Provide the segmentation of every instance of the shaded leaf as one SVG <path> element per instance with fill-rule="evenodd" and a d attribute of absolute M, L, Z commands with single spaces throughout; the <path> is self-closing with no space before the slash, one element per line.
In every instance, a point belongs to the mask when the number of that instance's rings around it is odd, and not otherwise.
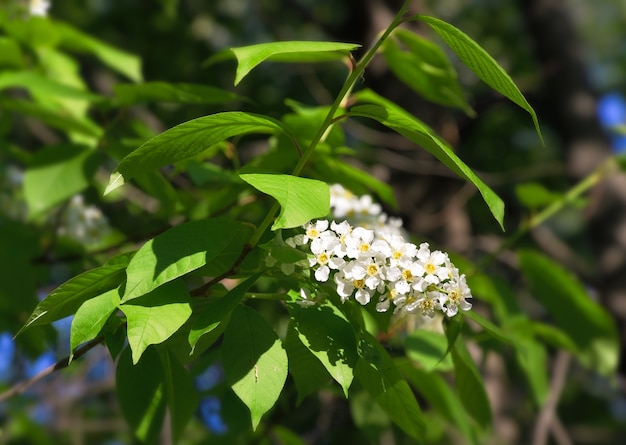
<path fill-rule="evenodd" d="M 405 338 L 404 343 L 407 357 L 419 364 L 421 368 L 428 372 L 436 369 L 440 371 L 447 371 L 452 370 L 453 366 L 451 358 L 447 353 L 448 342 L 445 336 L 439 333 L 422 329 L 411 331 Z"/>
<path fill-rule="evenodd" d="M 137 437 L 144 442 L 155 443 L 160 434 L 166 409 L 166 403 L 163 385 L 163 366 L 156 351 L 153 347 L 145 353 L 137 364 L 133 364 L 130 349 L 126 348 L 122 353 L 118 362 L 116 374 L 116 385 L 117 399 L 125 419 Z"/>
<path fill-rule="evenodd" d="M 360 342 L 359 355 L 355 370 L 355 376 L 362 385 L 380 406 L 401 429 L 412 437 L 419 440 L 423 438 L 425 430 L 424 418 L 416 399 L 407 382 L 400 374 L 390 356 L 372 335 L 365 331 Z"/>
<path fill-rule="evenodd" d="M 229 323 L 224 333 L 221 351 L 225 376 L 232 389 L 250 410 L 253 430 L 257 428 L 262 416 L 273 407 L 281 392 L 287 377 L 288 362 L 287 357 L 279 339 L 269 324 L 254 309 L 239 305 L 233 312 Z"/>
<path fill-rule="evenodd" d="M 346 396 L 353 379 L 353 371 L 357 358 L 357 345 L 354 330 L 343 314 L 335 307 L 328 302 L 324 304 L 308 307 L 303 307 L 294 302 L 287 305 L 291 318 L 290 324 L 297 333 L 299 339 L 306 347 L 322 364 L 335 381 L 341 386 Z"/>
<path fill-rule="evenodd" d="M 478 439 L 475 431 L 462 404 L 459 399 L 442 376 L 434 372 L 429 372 L 416 368 L 408 359 L 396 359 L 395 363 L 398 369 L 407 380 L 432 407 L 460 431 L 467 440 L 473 444 L 478 445 Z"/>
<path fill-rule="evenodd" d="M 467 411 L 478 423 L 484 429 L 488 429 L 492 421 L 492 417 L 490 403 L 484 385 L 483 380 L 466 347 L 461 338 L 455 342 L 451 353 L 454 365 L 455 384 L 456 390 L 464 407 Z"/>
<path fill-rule="evenodd" d="M 124 106 L 147 102 L 165 102 L 189 104 L 217 104 L 229 102 L 238 98 L 237 94 L 218 88 L 200 84 L 175 83 L 161 82 L 146 82 L 139 84 L 118 84 L 114 85 L 114 91 L 119 105 Z"/>
<path fill-rule="evenodd" d="M 236 287 L 223 296 L 216 298 L 210 300 L 194 323 L 190 331 L 188 338 L 192 354 L 200 337 L 213 331 L 232 311 L 236 307 L 237 307 L 250 287 L 259 278 L 258 274 L 247 279 Z"/>
<path fill-rule="evenodd" d="M 618 365 L 619 345 L 617 329 L 613 318 L 595 301 L 590 297 L 581 283 L 571 274 L 556 263 L 540 253 L 528 250 L 519 252 L 520 267 L 529 282 L 534 296 L 548 311 L 558 327 L 571 338 L 579 351 L 578 357 L 582 363 L 597 370 L 606 375 L 611 375 Z"/>

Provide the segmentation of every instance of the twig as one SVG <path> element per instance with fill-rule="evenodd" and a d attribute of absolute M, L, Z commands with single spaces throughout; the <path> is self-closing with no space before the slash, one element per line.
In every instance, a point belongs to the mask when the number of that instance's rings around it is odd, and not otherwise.
<path fill-rule="evenodd" d="M 557 354 L 555 361 L 553 373 L 550 383 L 550 391 L 547 399 L 538 416 L 533 433 L 532 445 L 546 445 L 548 441 L 548 435 L 554 424 L 557 419 L 556 409 L 565 383 L 571 359 L 571 355 L 567 352 L 562 351 Z M 564 431 L 558 430 L 559 434 Z M 562 438 L 562 433 L 558 435 Z"/>
<path fill-rule="evenodd" d="M 70 356 L 61 359 L 54 364 L 46 368 L 30 379 L 19 383 L 14 386 L 0 395 L 0 403 L 10 398 L 23 393 L 32 385 L 43 379 L 56 371 L 63 369 L 69 366 L 70 362 Z M 78 359 L 103 341 L 104 337 L 103 335 L 99 335 L 99 336 L 79 347 L 72 356 L 72 360 Z"/>

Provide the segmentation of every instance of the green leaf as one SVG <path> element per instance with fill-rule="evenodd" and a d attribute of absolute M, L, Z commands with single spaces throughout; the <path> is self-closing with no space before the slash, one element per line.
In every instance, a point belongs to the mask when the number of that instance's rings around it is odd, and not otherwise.
<path fill-rule="evenodd" d="M 463 313 L 465 317 L 475 322 L 494 338 L 506 344 L 515 344 L 515 338 L 511 336 L 506 332 L 484 317 L 478 313 L 474 311 L 467 311 Z"/>
<path fill-rule="evenodd" d="M 119 306 L 127 318 L 127 336 L 133 355 L 133 363 L 137 363 L 144 352 L 149 345 L 162 343 L 175 333 L 187 320 L 191 314 L 190 296 L 183 281 L 172 281 L 156 289 L 140 298 L 135 299 Z"/>
<path fill-rule="evenodd" d="M 447 354 L 447 349 L 448 343 L 446 337 L 439 333 L 421 329 L 412 331 L 408 334 L 404 341 L 407 357 L 416 362 L 419 363 L 420 367 L 426 371 L 431 371 L 436 369 L 440 371 L 450 371 L 453 367 L 451 358 Z"/>
<path fill-rule="evenodd" d="M 193 324 L 188 337 L 192 354 L 200 337 L 213 331 L 233 310 L 239 304 L 250 287 L 259 278 L 258 274 L 249 278 L 230 291 L 225 295 L 221 297 L 211 299 Z"/>
<path fill-rule="evenodd" d="M 467 411 L 478 423 L 483 429 L 487 429 L 491 426 L 492 418 L 491 409 L 489 401 L 484 385 L 483 380 L 466 347 L 462 339 L 458 339 L 455 343 L 451 353 L 454 365 L 455 385 L 460 398 L 463 405 Z"/>
<path fill-rule="evenodd" d="M 234 255 L 238 257 L 252 233 L 252 228 L 239 222 L 224 218 L 217 218 L 205 220 L 193 221 L 181 224 L 146 242 L 134 256 L 127 267 L 127 281 L 122 303 L 141 296 L 162 285 L 214 261 L 221 261 L 223 257 L 228 259 Z M 228 267 L 233 265 L 234 257 Z"/>
<path fill-rule="evenodd" d="M 106 65 L 136 82 L 140 82 L 142 79 L 140 58 L 136 56 L 118 49 L 76 29 L 65 23 L 55 22 L 55 26 L 58 28 L 61 38 L 61 44 L 63 47 L 79 51 L 91 53 Z"/>
<path fill-rule="evenodd" d="M 116 374 L 116 388 L 117 396 L 123 416 L 138 438 L 142 441 L 148 443 L 156 443 L 162 427 L 166 409 L 166 403 L 163 380 L 163 366 L 155 349 L 150 347 L 136 365 L 132 363 L 130 350 L 126 348 L 122 353 L 118 362 Z"/>
<path fill-rule="evenodd" d="M 22 52 L 18 43 L 14 40 L 10 38 L 4 37 L 0 37 L 0 67 L 8 67 L 21 68 L 24 64 Z"/>
<path fill-rule="evenodd" d="M 306 442 L 298 435 L 286 427 L 281 425 L 274 425 L 272 428 L 272 436 L 278 439 L 280 445 L 306 445 Z"/>
<path fill-rule="evenodd" d="M 416 368 L 408 359 L 396 359 L 395 363 L 399 371 L 427 402 L 431 406 L 461 432 L 466 439 L 473 444 L 478 445 L 478 439 L 475 430 L 473 429 L 465 410 L 459 399 L 449 386 L 445 379 L 437 373 L 433 372 L 429 372 Z"/>
<path fill-rule="evenodd" d="M 415 439 L 421 440 L 424 436 L 425 431 L 424 418 L 416 399 L 407 382 L 400 374 L 390 356 L 372 335 L 363 331 L 363 337 L 360 342 L 359 358 L 356 364 L 355 376 L 363 386 L 380 406 L 401 429 Z"/>
<path fill-rule="evenodd" d="M 461 177 L 474 184 L 478 189 L 493 215 L 503 229 L 504 203 L 454 152 L 452 148 L 428 126 L 399 107 L 370 91 L 361 91 L 356 96 L 359 101 L 375 103 L 377 105 L 359 105 L 350 109 L 350 115 L 370 118 L 379 122 L 417 144 L 421 146 L 454 172 Z"/>
<path fill-rule="evenodd" d="M 452 65 L 443 51 L 436 45 L 430 41 L 408 30 L 402 28 L 398 28 L 393 31 L 392 38 L 387 40 L 383 46 L 383 54 L 392 72 L 405 84 L 429 101 L 446 106 L 453 106 L 461 109 L 471 116 L 475 114 L 464 98 L 461 86 L 458 82 L 457 75 Z M 401 49 L 396 39 L 406 46 L 406 51 Z"/>
<path fill-rule="evenodd" d="M 57 288 L 41 301 L 33 311 L 25 325 L 19 330 L 18 335 L 26 329 L 34 326 L 46 324 L 66 317 L 75 313 L 84 302 L 119 286 L 123 280 L 124 275 L 123 270 L 127 265 L 121 261 L 116 264 L 109 264 L 83 273 L 69 280 Z"/>
<path fill-rule="evenodd" d="M 545 207 L 563 198 L 562 194 L 552 192 L 539 183 L 523 183 L 515 186 L 515 193 L 521 204 L 530 209 L 536 210 L 542 207 Z"/>
<path fill-rule="evenodd" d="M 367 391 L 362 390 L 353 391 L 349 399 L 351 417 L 358 432 L 364 435 L 368 438 L 370 443 L 375 443 L 385 432 L 390 430 L 391 424 L 391 420 L 387 414 Z"/>
<path fill-rule="evenodd" d="M 32 94 L 40 94 L 46 96 L 58 96 L 75 100 L 92 101 L 101 101 L 103 97 L 85 90 L 67 85 L 32 71 L 8 71 L 0 74 L 0 90 L 12 87 L 19 87 L 27 89 Z"/>
<path fill-rule="evenodd" d="M 520 266 L 529 283 L 534 296 L 547 310 L 558 327 L 569 336 L 580 351 L 578 357 L 583 364 L 597 370 L 604 375 L 613 375 L 618 364 L 619 346 L 618 334 L 613 317 L 603 308 L 589 296 L 582 284 L 571 274 L 556 263 L 545 256 L 534 251 L 524 250 L 519 253 Z"/>
<path fill-rule="evenodd" d="M 148 170 L 156 169 L 197 155 L 204 152 L 205 157 L 215 156 L 221 149 L 219 143 L 231 137 L 252 133 L 267 133 L 272 134 L 284 130 L 282 124 L 278 121 L 268 117 L 256 114 L 234 111 L 214 114 L 188 121 L 172 128 L 151 139 L 129 154 L 123 159 L 111 176 L 109 183 L 105 191 L 106 194 L 119 187 L 131 178 Z"/>
<path fill-rule="evenodd" d="M 79 345 L 95 338 L 104 326 L 112 313 L 116 310 L 120 302 L 119 289 L 113 289 L 98 296 L 86 301 L 78 308 L 72 321 L 70 333 L 70 350 L 74 351 Z"/>
<path fill-rule="evenodd" d="M 335 307 L 328 302 L 324 304 L 311 307 L 303 307 L 295 303 L 287 304 L 291 319 L 291 326 L 296 330 L 299 339 L 322 364 L 333 378 L 342 388 L 346 397 L 348 396 L 348 391 L 353 379 L 353 371 L 357 358 L 357 345 L 354 330 L 343 314 Z"/>
<path fill-rule="evenodd" d="M 305 346 L 299 338 L 296 330 L 290 324 L 284 342 L 284 346 L 287 353 L 289 365 L 289 371 L 294 381 L 298 395 L 297 404 L 300 404 L 308 395 L 313 394 L 330 383 L 331 377 L 319 359 L 314 355 L 310 349 Z"/>
<path fill-rule="evenodd" d="M 298 227 L 316 218 L 321 218 L 327 216 L 330 210 L 330 192 L 327 183 L 316 180 L 281 174 L 261 174 L 252 173 L 240 175 L 241 179 L 248 183 L 258 190 L 275 198 L 281 204 L 281 210 L 273 225 L 271 230 Z"/>
<path fill-rule="evenodd" d="M 352 51 L 357 49 L 361 46 L 356 44 L 332 42 L 297 41 L 286 41 L 280 42 L 265 43 L 230 49 L 236 58 L 238 63 L 234 84 L 238 85 L 243 78 L 254 68 L 261 63 L 266 60 L 277 62 L 322 62 L 335 60 L 344 58 Z"/>
<path fill-rule="evenodd" d="M 198 84 L 157 82 L 147 82 L 140 84 L 118 84 L 114 85 L 114 92 L 120 106 L 127 106 L 147 102 L 164 102 L 188 104 L 218 104 L 230 102 L 238 98 L 236 94 L 219 88 Z"/>
<path fill-rule="evenodd" d="M 170 420 L 172 436 L 172 443 L 178 443 L 186 426 L 194 415 L 198 404 L 198 392 L 195 388 L 193 378 L 189 372 L 168 349 L 159 350 L 164 374 L 164 390 L 167 403 Z"/>
<path fill-rule="evenodd" d="M 532 338 L 527 336 L 519 335 L 515 342 L 515 357 L 527 380 L 537 407 L 543 406 L 547 399 L 550 385 L 547 373 L 549 366 L 547 359 L 546 347 Z"/>
<path fill-rule="evenodd" d="M 263 415 L 273 407 L 281 392 L 287 377 L 288 362 L 287 357 L 279 339 L 269 324 L 254 309 L 239 305 L 233 312 L 229 323 L 224 333 L 221 350 L 224 372 L 227 380 L 233 390 L 249 409 L 251 414 L 252 428 L 256 429 Z"/>
<path fill-rule="evenodd" d="M 29 208 L 30 216 L 36 216 L 71 197 L 88 187 L 89 183 L 97 168 L 98 161 L 94 151 L 80 146 L 66 144 L 46 147 L 36 152 L 24 176 L 24 195 Z"/>
<path fill-rule="evenodd" d="M 29 100 L 2 98 L 0 100 L 0 108 L 6 109 L 14 112 L 37 118 L 48 125 L 66 132 L 76 132 L 86 136 L 97 137 L 102 136 L 102 129 L 97 125 L 87 118 L 79 118 L 61 114 Z"/>
<path fill-rule="evenodd" d="M 484 82 L 492 88 L 511 100 L 530 114 L 541 142 L 544 143 L 537 117 L 535 112 L 508 74 L 489 54 L 467 35 L 452 25 L 436 18 L 428 16 L 418 15 L 417 19 L 428 24 L 472 71 Z"/>

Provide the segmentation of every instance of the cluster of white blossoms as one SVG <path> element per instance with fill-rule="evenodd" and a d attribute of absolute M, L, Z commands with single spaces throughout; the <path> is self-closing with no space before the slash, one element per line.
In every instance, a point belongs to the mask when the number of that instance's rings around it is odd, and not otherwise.
<path fill-rule="evenodd" d="M 29 11 L 30 15 L 35 16 L 39 16 L 43 17 L 47 16 L 49 7 L 50 8 L 51 4 L 49 0 L 29 0 L 28 4 L 29 6 Z"/>
<path fill-rule="evenodd" d="M 314 272 L 315 279 L 320 283 L 333 282 L 343 303 L 352 297 L 362 305 L 377 301 L 376 308 L 379 312 L 387 312 L 393 303 L 395 313 L 410 313 L 433 317 L 438 310 L 450 317 L 462 310 L 469 310 L 472 306 L 469 300 L 472 296 L 465 278 L 451 262 L 447 254 L 437 250 L 431 251 L 427 242 L 419 246 L 405 241 L 399 220 L 389 219 L 379 206 L 369 198 L 349 196 L 342 186 L 331 186 L 331 207 L 335 218 L 356 217 L 368 223 L 369 227 L 353 225 L 347 219 L 340 222 L 320 220 L 304 225 L 305 233 L 290 238 L 285 242 L 293 247 L 306 246 L 309 251 L 308 265 Z"/>
<path fill-rule="evenodd" d="M 96 245 L 101 242 L 104 237 L 110 233 L 111 229 L 106 218 L 100 209 L 92 205 L 85 205 L 82 195 L 76 195 L 71 200 L 63 213 L 60 225 L 57 232 L 61 235 L 67 236 L 77 241 L 87 245 Z"/>

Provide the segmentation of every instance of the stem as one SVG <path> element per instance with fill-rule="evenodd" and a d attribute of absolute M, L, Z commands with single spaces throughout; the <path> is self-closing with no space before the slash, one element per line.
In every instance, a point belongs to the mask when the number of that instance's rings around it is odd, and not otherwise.
<path fill-rule="evenodd" d="M 524 235 L 533 229 L 537 227 L 553 216 L 567 205 L 586 192 L 607 176 L 612 173 L 618 168 L 614 158 L 610 158 L 599 166 L 585 178 L 573 187 L 558 201 L 553 203 L 531 218 L 524 224 L 519 227 L 517 231 L 503 242 L 496 251 L 488 255 L 480 262 L 480 266 L 484 266 L 490 262 L 505 250 L 513 245 Z"/>
<path fill-rule="evenodd" d="M 358 63 L 354 64 L 343 86 L 329 110 L 323 122 L 309 145 L 303 153 L 292 172 L 292 176 L 298 176 L 302 171 L 314 152 L 317 146 L 325 137 L 335 121 L 335 115 L 362 75 L 365 69 L 373 58 L 384 41 L 388 38 L 392 31 L 404 21 L 404 15 L 408 9 L 409 0 L 405 0 L 402 6 L 391 23 L 365 54 Z M 280 206 L 276 201 L 249 242 L 250 246 L 255 247 L 263 234 L 273 221 L 276 213 L 279 210 Z"/>

